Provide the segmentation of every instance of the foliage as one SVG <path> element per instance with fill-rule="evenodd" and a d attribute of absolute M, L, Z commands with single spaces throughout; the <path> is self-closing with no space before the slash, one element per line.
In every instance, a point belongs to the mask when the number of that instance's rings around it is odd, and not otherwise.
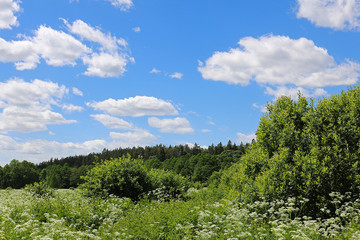
<path fill-rule="evenodd" d="M 95 165 L 95 167 L 90 170 L 87 175 L 83 177 L 84 182 L 81 186 L 82 189 L 86 190 L 88 196 L 106 197 L 112 195 L 129 198 L 136 201 L 139 200 L 140 196 L 152 190 L 153 186 L 150 177 L 143 164 L 143 160 L 132 159 L 130 155 L 123 157 L 104 161 Z"/>
<path fill-rule="evenodd" d="M 160 169 L 150 169 L 149 173 L 153 186 L 154 190 L 148 193 L 150 199 L 155 199 L 161 201 L 168 201 L 171 199 L 178 199 L 183 198 L 184 193 L 187 191 L 190 186 L 190 184 L 188 180 L 182 176 L 172 172 L 173 171 L 168 171 Z"/>
<path fill-rule="evenodd" d="M 302 207 L 308 203 L 308 199 L 301 199 L 300 208 L 296 207 L 296 198 L 281 200 L 267 201 L 263 199 L 250 203 L 219 198 L 215 190 L 207 188 L 198 190 L 190 189 L 187 194 L 190 198 L 186 201 L 172 200 L 163 202 L 155 201 L 140 201 L 135 205 L 131 200 L 112 196 L 105 199 L 86 198 L 79 190 L 55 190 L 52 198 L 46 199 L 35 197 L 28 194 L 23 190 L 0 190 L 0 239 L 7 239 L 275 239 L 360 239 L 360 221 L 359 217 L 360 205 L 360 200 L 350 200 L 349 196 L 334 192 L 329 197 L 336 205 L 335 216 L 331 218 L 312 218 L 308 216 L 301 217 Z M 322 212 L 330 211 L 326 206 L 322 206 Z"/>
<path fill-rule="evenodd" d="M 23 161 L 21 162 L 17 160 L 13 160 L 8 164 L 7 164 L 3 167 L 0 182 L 1 188 L 7 188 L 9 187 L 18 189 L 23 187 L 27 184 L 31 184 L 31 183 L 39 181 L 39 173 L 37 168 L 35 164 L 32 163 L 27 161 Z"/>
<path fill-rule="evenodd" d="M 54 190 L 48 185 L 46 183 L 40 182 L 36 182 L 32 184 L 30 184 L 25 186 L 25 191 L 29 192 L 32 195 L 36 197 L 45 198 L 49 198 L 53 196 L 53 194 Z"/>
<path fill-rule="evenodd" d="M 278 199 L 286 199 L 290 197 L 310 199 L 311 204 L 307 206 L 307 214 L 314 216 L 324 215 L 319 206 L 323 204 L 332 205 L 328 194 L 334 191 L 342 193 L 352 192 L 354 197 L 358 196 L 360 189 L 360 167 L 359 163 L 360 155 L 360 124 L 359 120 L 360 114 L 360 87 L 354 87 L 338 95 L 334 95 L 328 99 L 324 98 L 315 105 L 314 100 L 308 100 L 299 94 L 297 102 L 288 97 L 280 97 L 273 103 L 267 104 L 267 111 L 261 118 L 257 132 L 257 141 L 240 161 L 224 172 L 220 185 L 239 192 L 243 199 L 247 198 L 251 201 L 257 200 L 261 197 L 271 200 Z"/>

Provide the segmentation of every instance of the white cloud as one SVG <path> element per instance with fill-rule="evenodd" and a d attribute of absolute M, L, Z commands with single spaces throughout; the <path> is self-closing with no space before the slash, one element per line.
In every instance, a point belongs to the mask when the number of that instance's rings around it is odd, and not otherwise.
<path fill-rule="evenodd" d="M 117 141 L 135 144 L 148 143 L 150 143 L 156 141 L 157 139 L 155 136 L 146 130 L 137 130 L 133 132 L 120 133 L 116 132 L 110 132 L 110 137 L 117 140 Z"/>
<path fill-rule="evenodd" d="M 139 27 L 134 27 L 132 30 L 137 33 L 141 32 L 141 28 Z"/>
<path fill-rule="evenodd" d="M 74 112 L 80 112 L 84 110 L 84 108 L 80 106 L 78 106 L 71 104 L 64 104 L 60 107 L 62 107 L 62 109 L 69 113 Z"/>
<path fill-rule="evenodd" d="M 239 143 L 243 142 L 241 143 L 251 143 L 253 139 L 256 140 L 256 136 L 255 133 L 250 134 L 248 135 L 241 133 L 237 133 L 238 139 L 237 137 L 237 142 Z"/>
<path fill-rule="evenodd" d="M 113 115 L 122 116 L 126 116 L 139 117 L 147 115 L 177 115 L 178 112 L 173 105 L 169 102 L 159 99 L 153 97 L 141 96 L 134 97 L 116 100 L 112 99 L 111 98 L 101 102 L 93 102 L 86 104 L 96 110 L 100 110 L 109 113 Z"/>
<path fill-rule="evenodd" d="M 42 26 L 36 31 L 36 35 L 32 40 L 34 43 L 38 52 L 46 62 L 48 64 L 53 66 L 76 65 L 75 61 L 80 57 L 86 53 L 90 52 L 90 49 L 85 46 L 81 42 L 70 35 L 61 31 L 56 31 L 49 27 Z"/>
<path fill-rule="evenodd" d="M 34 80 L 31 82 L 26 82 L 20 79 L 13 79 L 5 82 L 0 82 L 0 97 L 1 107 L 3 110 L 0 114 L 0 132 L 6 132 L 10 131 L 19 132 L 30 132 L 46 130 L 48 124 L 63 124 L 74 123 L 77 121 L 71 120 L 67 120 L 59 113 L 51 111 L 51 105 L 60 106 L 60 101 L 69 90 L 64 85 L 60 86 L 55 83 L 38 80 Z"/>
<path fill-rule="evenodd" d="M 317 26 L 323 27 L 327 27 L 338 30 L 351 29 L 359 29 L 360 23 L 359 16 L 360 18 L 360 2 L 357 0 L 298 0 L 298 7 L 297 18 L 305 18 L 307 19 Z"/>
<path fill-rule="evenodd" d="M 94 42 L 100 44 L 100 53 L 94 53 L 90 56 L 85 56 L 82 58 L 85 65 L 88 65 L 87 71 L 84 74 L 88 76 L 109 77 L 118 77 L 124 74 L 126 65 L 130 61 L 134 61 L 124 51 L 126 50 L 127 42 L 122 38 L 117 38 L 111 35 L 110 33 L 106 34 L 102 32 L 99 28 L 95 28 L 80 20 L 77 20 L 70 24 L 65 20 L 64 21 L 65 25 L 67 26 L 70 32 L 79 36 L 83 39 Z"/>
<path fill-rule="evenodd" d="M 106 34 L 105 34 L 99 29 L 94 28 L 89 25 L 81 20 L 77 20 L 70 24 L 65 20 L 64 21 L 65 25 L 67 26 L 70 32 L 79 36 L 83 39 L 94 42 L 99 43 L 103 48 L 103 49 L 111 52 L 116 51 L 121 47 L 126 47 L 127 43 L 124 39 L 120 38 L 113 37 L 110 33 Z"/>
<path fill-rule="evenodd" d="M 120 146 L 115 143 L 111 142 L 108 143 L 104 140 L 94 140 L 86 141 L 81 143 L 65 142 L 61 142 L 42 140 L 32 140 L 23 142 L 21 141 L 17 141 L 10 137 L 4 135 L 0 135 L 0 151 L 2 154 L 2 159 L 6 159 L 8 161 L 15 158 L 21 160 L 26 159 L 26 160 L 39 163 L 40 162 L 49 160 L 51 158 L 59 158 L 74 155 L 88 154 L 91 152 L 101 152 L 105 148 Z M 52 134 L 51 132 L 48 134 Z"/>
<path fill-rule="evenodd" d="M 261 106 L 256 103 L 253 103 L 252 106 L 257 109 L 260 109 L 261 111 L 261 112 L 265 113 L 267 110 L 265 105 L 261 105 Z M 276 95 L 276 93 L 272 94 L 270 95 Z"/>
<path fill-rule="evenodd" d="M 40 58 L 37 51 L 34 43 L 30 40 L 14 41 L 8 42 L 0 37 L 0 62 L 15 62 L 15 65 L 18 70 L 32 69 L 36 68 L 36 67 L 39 62 Z"/>
<path fill-rule="evenodd" d="M 176 72 L 170 75 L 171 78 L 182 79 L 183 75 L 182 73 Z"/>
<path fill-rule="evenodd" d="M 154 68 L 149 72 L 152 73 L 156 74 L 161 72 L 161 71 L 155 68 Z"/>
<path fill-rule="evenodd" d="M 151 127 L 158 128 L 159 128 L 160 132 L 169 133 L 177 133 L 181 134 L 190 133 L 194 132 L 194 130 L 191 126 L 190 123 L 186 118 L 182 118 L 178 117 L 174 119 L 161 119 L 154 117 L 152 117 L 148 119 L 148 123 Z"/>
<path fill-rule="evenodd" d="M 13 28 L 10 26 L 18 26 L 17 17 L 14 15 L 15 13 L 20 11 L 19 1 L 13 0 L 0 0 L 0 29 L 9 29 Z"/>
<path fill-rule="evenodd" d="M 101 53 L 99 54 L 95 53 L 90 57 L 87 56 L 83 58 L 84 65 L 88 65 L 87 71 L 84 74 L 88 76 L 109 77 L 117 77 L 122 75 L 126 71 L 125 67 L 127 64 L 128 60 L 123 56 L 117 54 L 113 55 L 108 53 Z"/>
<path fill-rule="evenodd" d="M 84 74 L 88 76 L 107 77 L 118 77 L 123 75 L 126 70 L 126 66 L 128 62 L 134 62 L 134 59 L 128 55 L 127 43 L 124 39 L 111 36 L 111 34 L 105 34 L 97 28 L 93 28 L 81 20 L 77 20 L 70 24 L 64 19 L 65 24 L 70 32 L 79 36 L 82 40 L 86 40 L 99 43 L 100 47 L 90 49 L 80 41 L 71 35 L 64 32 L 55 30 L 50 27 L 40 26 L 35 32 L 35 36 L 31 37 L 23 36 L 23 40 L 17 41 L 6 41 L 0 37 L 0 62 L 14 62 L 17 70 L 35 69 L 40 62 L 41 57 L 49 65 L 55 66 L 76 65 L 78 59 L 82 59 L 83 64 L 88 66 Z"/>
<path fill-rule="evenodd" d="M 80 96 L 83 96 L 83 92 L 77 88 L 75 87 L 73 87 L 72 90 L 73 94 Z"/>
<path fill-rule="evenodd" d="M 104 0 L 110 2 L 112 5 L 116 7 L 122 9 L 120 10 L 125 11 L 131 8 L 132 6 L 133 8 L 133 4 L 132 0 Z"/>
<path fill-rule="evenodd" d="M 135 128 L 135 126 L 133 124 L 126 121 L 122 119 L 108 115 L 104 114 L 98 114 L 96 115 L 91 115 L 91 117 L 100 122 L 106 127 L 110 129 L 132 130 L 136 129 Z"/>
<path fill-rule="evenodd" d="M 304 97 L 314 97 L 327 96 L 328 94 L 325 90 L 321 88 L 317 88 L 312 90 L 305 89 L 300 87 L 294 88 L 290 88 L 283 86 L 281 86 L 274 89 L 267 87 L 265 93 L 271 95 L 275 96 L 275 98 L 277 98 L 281 96 L 289 96 L 293 99 L 295 100 L 298 99 L 298 95 L 299 91 Z"/>
<path fill-rule="evenodd" d="M 212 130 L 207 129 L 202 129 L 201 132 L 206 133 L 212 132 L 210 131 Z"/>
<path fill-rule="evenodd" d="M 245 86 L 249 84 L 252 80 L 262 85 L 284 85 L 289 84 L 302 87 L 309 87 L 311 88 L 329 86 L 348 85 L 356 83 L 359 77 L 360 67 L 358 63 L 347 61 L 341 64 L 336 64 L 332 56 L 328 54 L 326 49 L 315 46 L 314 42 L 305 38 L 295 39 L 291 39 L 285 36 L 277 36 L 267 35 L 257 39 L 250 37 L 243 38 L 239 42 L 240 48 L 232 49 L 227 52 L 215 52 L 210 58 L 206 60 L 205 65 L 200 64 L 198 69 L 201 73 L 204 79 L 218 81 L 223 81 L 230 84 L 239 84 Z"/>
<path fill-rule="evenodd" d="M 34 69 L 40 61 L 40 56 L 45 60 L 48 65 L 56 66 L 75 65 L 78 58 L 91 51 L 91 50 L 70 35 L 60 31 L 57 31 L 49 27 L 44 26 L 40 26 L 38 30 L 35 31 L 35 36 L 32 38 L 27 37 L 23 40 L 17 41 L 12 41 L 8 42 L 1 38 L 0 39 L 0 62 L 15 62 L 15 65 L 18 70 Z"/>

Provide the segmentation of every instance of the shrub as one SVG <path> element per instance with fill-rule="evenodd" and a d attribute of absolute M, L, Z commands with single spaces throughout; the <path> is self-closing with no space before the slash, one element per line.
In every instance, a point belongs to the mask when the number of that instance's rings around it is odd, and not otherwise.
<path fill-rule="evenodd" d="M 184 193 L 187 191 L 190 185 L 187 179 L 184 177 L 171 171 L 168 171 L 160 169 L 151 169 L 149 173 L 151 178 L 154 190 L 149 193 L 150 198 L 162 201 L 166 201 L 177 198 L 182 198 Z"/>
<path fill-rule="evenodd" d="M 111 194 L 120 197 L 130 198 L 135 201 L 139 200 L 140 196 L 152 190 L 153 186 L 150 177 L 143 164 L 143 160 L 133 159 L 129 155 L 114 159 L 104 161 L 95 165 L 95 167 L 90 170 L 87 175 L 83 177 L 84 183 L 79 186 L 84 189 L 86 194 L 90 196 L 105 197 L 109 196 Z"/>
<path fill-rule="evenodd" d="M 50 186 L 45 183 L 41 182 L 36 182 L 32 184 L 30 184 L 25 186 L 25 190 L 31 194 L 32 195 L 36 197 L 44 198 L 48 198 L 53 196 L 53 190 Z"/>

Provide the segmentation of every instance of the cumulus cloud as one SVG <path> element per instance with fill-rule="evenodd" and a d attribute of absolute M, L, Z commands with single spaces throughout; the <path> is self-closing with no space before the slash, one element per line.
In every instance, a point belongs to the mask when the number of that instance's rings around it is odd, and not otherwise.
<path fill-rule="evenodd" d="M 134 62 L 134 59 L 127 54 L 127 43 L 124 39 L 113 37 L 110 33 L 106 34 L 102 32 L 99 28 L 95 28 L 80 20 L 76 20 L 71 24 L 64 20 L 65 25 L 71 34 L 66 33 L 62 31 L 58 31 L 43 25 L 36 30 L 33 37 L 23 36 L 23 39 L 18 41 L 6 41 L 0 37 L 0 62 L 14 62 L 17 70 L 35 69 L 40 62 L 41 57 L 49 65 L 57 67 L 67 65 L 76 65 L 80 58 L 87 69 L 84 74 L 88 76 L 107 77 L 117 77 L 122 76 L 126 69 L 127 62 Z M 78 35 L 82 41 L 98 42 L 98 47 L 90 48 L 70 34 Z"/>
<path fill-rule="evenodd" d="M 250 37 L 243 38 L 239 42 L 240 48 L 232 49 L 227 52 L 216 52 L 202 65 L 198 68 L 204 79 L 218 81 L 223 81 L 230 84 L 239 84 L 245 86 L 254 81 L 263 85 L 284 85 L 289 84 L 302 87 L 311 87 L 309 88 L 329 86 L 348 85 L 356 83 L 359 77 L 360 65 L 354 62 L 348 61 L 337 65 L 334 58 L 328 54 L 326 49 L 316 46 L 314 42 L 305 38 L 295 39 L 291 39 L 285 36 L 277 36 L 267 35 L 257 39 Z"/>
<path fill-rule="evenodd" d="M 252 133 L 248 135 L 241 133 L 237 133 L 237 138 L 238 136 L 237 141 L 239 143 L 250 143 L 253 141 L 251 140 L 256 140 L 256 136 L 255 133 Z"/>
<path fill-rule="evenodd" d="M 111 35 L 110 33 L 106 34 L 104 33 L 99 29 L 91 26 L 81 20 L 77 20 L 70 24 L 65 20 L 64 21 L 65 25 L 67 26 L 70 32 L 79 36 L 83 39 L 85 39 L 89 41 L 95 42 L 100 44 L 104 50 L 112 51 L 116 51 L 120 47 L 126 47 L 127 43 L 124 39 L 120 38 L 119 39 Z"/>
<path fill-rule="evenodd" d="M 83 58 L 84 65 L 88 65 L 87 71 L 84 74 L 88 76 L 109 77 L 117 77 L 121 75 L 126 71 L 125 67 L 126 67 L 128 61 L 126 57 L 117 54 L 101 53 L 99 54 L 95 53 L 89 57 L 87 56 Z"/>
<path fill-rule="evenodd" d="M 113 115 L 122 116 L 126 116 L 139 117 L 147 115 L 177 115 L 178 111 L 175 108 L 170 102 L 155 98 L 156 97 L 140 96 L 116 100 L 111 98 L 101 102 L 95 102 L 87 103 L 88 106 L 93 108 L 96 110 L 100 110 L 108 113 Z"/>
<path fill-rule="evenodd" d="M 133 132 L 118 133 L 120 132 L 110 132 L 110 137 L 118 141 L 123 142 L 135 144 L 149 143 L 153 142 L 157 140 L 156 136 L 155 136 L 146 130 L 137 130 Z"/>
<path fill-rule="evenodd" d="M 135 127 L 133 124 L 126 121 L 122 119 L 108 115 L 104 114 L 97 114 L 95 115 L 91 115 L 91 117 L 100 122 L 106 127 L 110 129 L 133 130 Z"/>
<path fill-rule="evenodd" d="M 40 61 L 40 57 L 44 59 L 48 65 L 56 66 L 75 65 L 78 58 L 91 51 L 91 50 L 72 36 L 61 31 L 57 31 L 51 28 L 42 25 L 35 32 L 35 36 L 31 38 L 27 37 L 23 40 L 17 41 L 6 41 L 0 38 L 0 62 L 15 62 L 15 65 L 18 70 L 34 69 Z"/>
<path fill-rule="evenodd" d="M 336 30 L 353 29 L 358 30 L 360 25 L 359 16 L 360 18 L 360 2 L 357 0 L 298 0 L 298 7 L 297 18 L 305 18 L 307 19 L 317 26 L 324 27 L 328 27 Z"/>
<path fill-rule="evenodd" d="M 189 121 L 185 118 L 182 118 L 178 117 L 174 119 L 161 119 L 154 117 L 152 117 L 148 119 L 148 124 L 152 127 L 157 128 L 161 131 L 159 132 L 170 133 L 177 133 L 181 134 L 190 133 L 194 132 L 194 130 L 191 126 Z"/>
<path fill-rule="evenodd" d="M 13 0 L 0 0 L 0 29 L 9 29 L 13 28 L 10 26 L 18 26 L 17 18 L 15 15 L 15 13 L 20 11 L 19 1 Z"/>
<path fill-rule="evenodd" d="M 48 124 L 63 124 L 74 123 L 77 121 L 71 120 L 67 120 L 59 113 L 52 111 L 51 105 L 59 106 L 61 98 L 70 91 L 64 86 L 60 86 L 56 83 L 38 80 L 34 80 L 31 82 L 26 82 L 21 79 L 12 79 L 5 82 L 0 82 L 0 106 L 3 110 L 0 114 L 0 132 L 6 132 L 10 131 L 19 132 L 30 132 L 46 130 Z"/>
<path fill-rule="evenodd" d="M 109 143 L 104 140 L 92 140 L 79 143 L 69 142 L 62 142 L 42 140 L 37 139 L 28 141 L 19 141 L 12 138 L 4 135 L 0 135 L 0 151 L 2 154 L 2 158 L 8 161 L 15 158 L 18 159 L 25 159 L 29 161 L 36 162 L 40 162 L 49 160 L 51 158 L 56 158 L 65 157 L 71 155 L 76 155 L 87 154 L 91 152 L 100 152 L 101 150 L 110 146 L 115 147 L 116 144 L 111 142 Z"/>
<path fill-rule="evenodd" d="M 183 75 L 182 73 L 176 72 L 170 75 L 171 78 L 182 79 Z"/>

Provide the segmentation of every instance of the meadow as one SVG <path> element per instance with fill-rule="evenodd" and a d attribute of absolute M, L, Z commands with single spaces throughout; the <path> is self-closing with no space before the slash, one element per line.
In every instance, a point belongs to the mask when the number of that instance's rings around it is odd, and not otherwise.
<path fill-rule="evenodd" d="M 360 221 L 359 217 L 360 205 L 360 200 L 348 201 L 347 196 L 336 193 L 331 193 L 332 201 L 337 205 L 336 216 L 329 218 L 320 218 L 314 219 L 300 215 L 301 209 L 295 207 L 295 198 L 290 198 L 286 201 L 256 201 L 251 204 L 244 204 L 235 199 L 231 200 L 218 198 L 222 195 L 213 190 L 206 188 L 198 190 L 191 188 L 186 193 L 187 200 L 151 201 L 144 199 L 135 204 L 129 199 L 111 196 L 106 199 L 93 198 L 85 197 L 79 189 L 72 190 L 66 189 L 55 190 L 48 196 L 38 196 L 27 190 L 15 190 L 9 189 L 0 191 L 0 239 L 7 239 L 360 239 Z M 303 199 L 301 203 L 306 204 L 307 200 Z M 324 207 L 321 211 L 328 211 Z"/>

